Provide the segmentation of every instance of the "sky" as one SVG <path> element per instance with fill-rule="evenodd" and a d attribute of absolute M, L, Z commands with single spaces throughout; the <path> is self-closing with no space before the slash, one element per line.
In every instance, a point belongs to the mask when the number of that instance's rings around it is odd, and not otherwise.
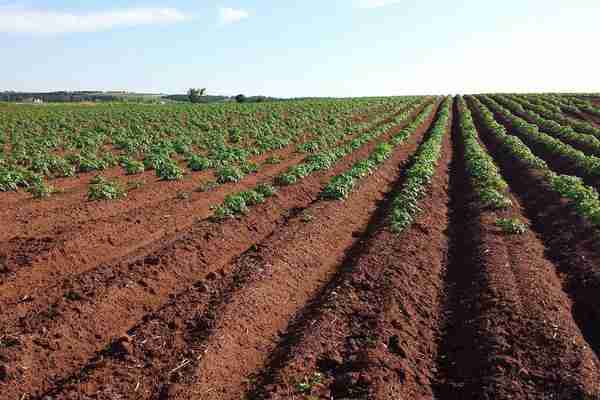
<path fill-rule="evenodd" d="M 493 1 L 471 0 L 297 0 L 189 0 L 89 1 L 55 0 L 15 1 L 0 0 L 0 90 L 35 91 L 68 90 L 121 90 L 158 93 L 185 93 L 189 87 L 206 87 L 209 94 L 238 94 L 286 97 L 317 96 L 384 96 L 391 95 L 561 91 L 600 92 L 600 0 L 513 0 Z"/>

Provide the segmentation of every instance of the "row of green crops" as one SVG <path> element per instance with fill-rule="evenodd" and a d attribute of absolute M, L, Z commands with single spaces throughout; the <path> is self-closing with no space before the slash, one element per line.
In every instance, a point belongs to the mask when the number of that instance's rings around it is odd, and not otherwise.
<path fill-rule="evenodd" d="M 564 114 L 559 106 L 549 101 L 551 98 L 548 96 L 530 95 L 528 96 L 511 96 L 512 99 L 519 102 L 526 108 L 536 112 L 545 118 L 555 121 L 562 125 L 573 127 L 578 133 L 592 135 L 600 139 L 600 129 L 593 126 L 593 125 L 586 121 L 570 117 Z"/>
<path fill-rule="evenodd" d="M 575 97 L 567 97 L 567 104 L 571 105 L 577 108 L 578 110 L 586 112 L 600 118 L 600 108 L 595 106 L 587 101 L 579 99 Z"/>
<path fill-rule="evenodd" d="M 509 122 L 514 132 L 518 134 L 525 142 L 539 146 L 545 150 L 548 154 L 566 159 L 573 163 L 579 169 L 589 176 L 600 177 L 600 158 L 591 155 L 587 155 L 581 151 L 547 134 L 540 131 L 538 127 L 513 114 L 507 109 L 488 96 L 479 96 L 480 99 L 496 113 Z"/>
<path fill-rule="evenodd" d="M 252 190 L 239 192 L 226 197 L 222 204 L 216 207 L 213 215 L 216 219 L 220 219 L 246 213 L 250 206 L 262 203 L 263 199 L 274 194 L 275 190 L 272 186 L 263 183 L 258 185 Z M 412 127 L 415 123 L 421 124 L 424 119 L 423 115 L 429 115 L 433 107 L 432 98 L 423 100 L 396 115 L 392 122 L 379 126 L 378 123 L 373 123 L 372 129 L 376 130 L 367 129 L 365 133 L 354 139 L 342 147 L 347 148 L 353 151 L 370 141 L 383 132 L 407 118 L 419 107 L 425 106 L 425 110 L 411 124 Z M 390 141 L 392 144 L 384 143 L 378 146 L 372 154 L 372 160 L 378 158 L 376 162 L 380 163 L 389 156 L 393 145 L 399 144 L 408 133 L 408 128 L 405 128 Z M 328 151 L 318 153 L 308 156 L 304 163 L 310 163 L 317 157 L 327 157 L 328 163 L 324 165 L 319 164 L 307 168 L 305 177 L 314 172 L 332 167 L 337 158 L 332 157 Z M 281 185 L 292 185 L 298 183 L 299 179 L 282 181 L 286 175 L 284 174 L 274 178 L 275 183 Z M 377 136 L 372 134 L 377 131 Z M 269 195 L 265 194 L 265 188 Z M 256 201 L 257 198 L 262 201 Z"/>
<path fill-rule="evenodd" d="M 520 161 L 524 166 L 541 171 L 547 182 L 554 191 L 559 195 L 572 201 L 578 214 L 596 226 L 600 225 L 600 201 L 599 196 L 596 190 L 586 185 L 582 182 L 581 178 L 568 175 L 559 175 L 552 171 L 543 160 L 535 156 L 531 151 L 518 137 L 508 134 L 505 128 L 495 120 L 493 112 L 489 109 L 475 97 L 468 97 L 469 101 L 486 130 L 493 135 L 502 148 L 502 151 L 510 155 L 515 159 Z"/>
<path fill-rule="evenodd" d="M 11 105 L 0 108 L 0 191 L 13 190 L 19 187 L 28 187 L 41 176 L 48 179 L 71 176 L 79 172 L 101 171 L 121 164 L 127 174 L 140 173 L 143 169 L 155 169 L 161 179 L 177 179 L 183 172 L 179 165 L 183 160 L 192 171 L 246 162 L 249 157 L 306 140 L 308 135 L 318 135 L 354 126 L 354 118 L 369 115 L 380 115 L 397 110 L 399 105 L 415 100 L 414 96 L 401 98 L 374 98 L 341 100 L 329 99 L 253 104 L 183 105 L 131 105 L 127 104 L 86 106 L 77 105 L 43 106 Z"/>
<path fill-rule="evenodd" d="M 331 168 L 335 162 L 373 140 L 408 118 L 420 107 L 430 103 L 433 99 L 429 98 L 425 100 L 415 104 L 397 115 L 389 122 L 381 125 L 375 126 L 358 136 L 337 147 L 308 156 L 303 162 L 289 169 L 284 173 L 278 176 L 276 180 L 278 185 L 289 185 L 295 183 L 316 171 L 325 170 Z"/>
<path fill-rule="evenodd" d="M 556 137 L 556 138 L 581 149 L 584 151 L 590 151 L 597 155 L 600 154 L 600 140 L 594 136 L 586 134 L 578 133 L 569 125 L 563 125 L 553 120 L 545 118 L 533 111 L 525 108 L 522 104 L 508 97 L 497 95 L 495 96 L 489 96 L 504 106 L 516 115 L 537 126 L 544 132 Z"/>
<path fill-rule="evenodd" d="M 387 119 L 391 117 L 389 114 L 382 114 L 375 117 L 373 121 L 360 123 L 341 129 L 335 129 L 325 133 L 321 132 L 315 139 L 306 142 L 298 146 L 297 151 L 303 153 L 315 153 L 332 147 L 345 137 L 359 133 L 366 130 L 371 126 L 383 123 Z M 419 98 L 417 98 L 407 100 L 404 104 L 406 110 L 407 109 L 423 100 Z"/>
<path fill-rule="evenodd" d="M 358 161 L 346 172 L 332 178 L 322 191 L 321 197 L 328 199 L 342 199 L 347 197 L 359 181 L 375 172 L 378 166 L 382 164 L 392 153 L 393 148 L 406 141 L 423 123 L 432 114 L 434 105 L 430 103 L 409 125 L 393 136 L 389 142 L 379 144 L 371 154 L 365 159 Z"/>
<path fill-rule="evenodd" d="M 478 140 L 478 134 L 472 118 L 471 113 L 462 97 L 458 97 L 458 104 L 460 133 L 461 143 L 464 149 L 464 158 L 467 171 L 475 191 L 482 205 L 487 208 L 500 209 L 511 207 L 512 203 L 506 192 L 508 185 L 502 177 L 492 158 L 489 154 L 480 144 Z"/>
<path fill-rule="evenodd" d="M 390 216 L 390 224 L 392 229 L 396 232 L 401 232 L 412 224 L 420 211 L 419 202 L 426 194 L 431 181 L 435 173 L 436 168 L 441 155 L 442 144 L 444 136 L 448 132 L 452 102 L 452 97 L 446 97 L 439 109 L 436 121 L 433 125 L 425 142 L 421 144 L 414 158 L 414 162 L 407 171 L 403 187 L 398 194 L 396 194 L 392 201 L 392 208 Z"/>

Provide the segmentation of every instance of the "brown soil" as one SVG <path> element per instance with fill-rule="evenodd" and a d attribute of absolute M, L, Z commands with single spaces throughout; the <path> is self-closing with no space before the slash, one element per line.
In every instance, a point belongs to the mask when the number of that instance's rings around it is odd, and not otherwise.
<path fill-rule="evenodd" d="M 229 193 L 272 178 L 277 172 L 298 161 L 292 157 L 241 182 L 168 204 L 187 225 L 178 229 L 161 227 L 159 221 L 166 208 L 141 207 L 142 225 L 161 233 L 144 243 L 140 238 L 149 236 L 131 225 L 122 225 L 113 235 L 131 238 L 131 250 L 106 256 L 66 246 L 55 254 L 56 237 L 40 233 L 12 243 L 10 258 L 0 259 L 0 269 L 10 263 L 0 301 L 0 399 L 340 399 L 600 399 L 600 316 L 597 292 L 600 287 L 598 232 L 576 217 L 570 204 L 553 195 L 540 176 L 501 152 L 489 132 L 479 132 L 511 186 L 514 207 L 500 212 L 481 209 L 466 173 L 454 112 L 452 130 L 444 139 L 441 158 L 415 224 L 399 235 L 390 231 L 387 222 L 393 196 L 403 185 L 405 172 L 433 119 L 429 120 L 372 175 L 364 179 L 344 202 L 323 200 L 317 195 L 329 180 L 369 154 L 376 145 L 404 126 L 405 122 L 338 162 L 333 168 L 310 176 L 295 185 L 279 188 L 276 195 L 243 216 L 218 222 L 206 218 L 209 206 Z M 517 217 L 531 227 L 524 235 L 505 235 L 494 225 L 498 217 Z M 73 243 L 82 232 L 102 231 L 96 222 L 87 230 L 57 233 Z M 87 237 L 96 244 L 102 241 L 101 235 Z M 50 269 L 42 260 L 57 260 Z"/>
<path fill-rule="evenodd" d="M 180 199 L 173 187 L 161 189 L 159 183 L 154 190 L 141 194 L 139 199 L 129 198 L 123 202 L 94 202 L 97 208 L 90 207 L 98 218 L 79 223 L 70 214 L 65 216 L 66 225 L 61 225 L 59 220 L 54 227 L 30 236 L 19 237 L 0 243 L 0 255 L 5 261 L 5 270 L 0 272 L 0 283 L 3 289 L 0 295 L 0 304 L 14 303 L 30 293 L 32 287 L 38 288 L 47 286 L 64 276 L 81 273 L 92 269 L 102 263 L 106 263 L 132 253 L 142 247 L 161 246 L 164 242 L 163 238 L 188 229 L 196 221 L 212 215 L 211 207 L 221 202 L 228 194 L 253 187 L 258 182 L 268 180 L 301 160 L 303 156 L 292 152 L 293 146 L 277 152 L 285 161 L 276 165 L 266 165 L 256 174 L 250 175 L 239 183 L 222 185 L 210 192 L 185 191 L 186 197 Z M 180 187 L 184 185 L 198 187 L 192 180 L 186 184 L 172 183 Z M 153 197 L 164 197 L 163 201 L 153 203 Z M 143 205 L 133 207 L 136 202 Z M 102 213 L 110 213 L 105 218 Z M 160 190 L 163 194 L 153 193 Z"/>
<path fill-rule="evenodd" d="M 4 356 L 9 362 L 8 374 L 11 378 L 10 393 L 30 392 L 39 393 L 55 386 L 77 372 L 116 337 L 120 337 L 150 312 L 157 310 L 169 297 L 190 287 L 191 283 L 223 268 L 230 260 L 267 236 L 299 208 L 305 208 L 316 199 L 321 187 L 332 176 L 346 169 L 355 161 L 367 155 L 376 146 L 376 141 L 360 149 L 343 160 L 330 170 L 306 179 L 299 185 L 282 188 L 276 198 L 258 207 L 246 218 L 219 224 L 207 220 L 194 225 L 192 229 L 181 234 L 161 239 L 162 247 L 155 243 L 140 249 L 122 261 L 101 266 L 82 273 L 68 276 L 51 286 L 36 290 L 35 285 L 19 286 L 26 296 L 13 296 L 11 308 L 14 312 L 9 315 L 3 315 L 2 334 L 19 338 L 19 345 L 8 350 Z M 402 127 L 403 123 L 383 138 Z"/>
<path fill-rule="evenodd" d="M 503 211 L 481 209 L 467 178 L 461 177 L 460 171 L 465 171 L 461 147 L 456 147 L 456 170 L 452 180 L 455 229 L 451 234 L 453 241 L 448 275 L 447 310 L 439 355 L 440 375 L 435 390 L 438 398 L 487 399 L 539 398 L 545 397 L 562 399 L 587 398 L 600 394 L 600 365 L 596 356 L 573 317 L 571 300 L 563 290 L 556 266 L 544 254 L 544 244 L 532 229 L 521 235 L 506 235 L 494 224 L 498 218 L 517 218 L 528 225 L 532 225 L 524 213 L 518 197 L 511 195 L 514 207 Z M 490 137 L 487 132 L 479 130 L 486 138 Z M 491 153 L 496 155 L 494 146 Z M 519 166 L 514 170 L 523 171 Z"/>

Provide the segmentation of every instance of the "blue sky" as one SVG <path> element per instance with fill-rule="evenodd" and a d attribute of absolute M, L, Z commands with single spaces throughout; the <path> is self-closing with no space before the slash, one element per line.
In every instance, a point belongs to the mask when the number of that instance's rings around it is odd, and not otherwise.
<path fill-rule="evenodd" d="M 350 96 L 505 91 L 600 91 L 600 0 L 506 0 L 502 1 L 352 0 L 261 1 L 257 0 L 99 1 L 44 0 L 32 1 L 0 1 L 0 90 L 79 90 L 88 89 L 183 93 L 190 87 L 206 87 L 211 94 L 258 94 L 289 97 L 302 96 Z"/>

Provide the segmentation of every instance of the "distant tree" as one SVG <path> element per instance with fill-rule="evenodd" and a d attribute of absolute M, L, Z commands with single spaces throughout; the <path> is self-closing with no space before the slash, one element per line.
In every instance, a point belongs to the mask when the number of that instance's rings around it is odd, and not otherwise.
<path fill-rule="evenodd" d="M 199 103 L 202 96 L 205 96 L 206 92 L 206 88 L 200 88 L 202 89 L 194 88 L 190 88 L 188 91 L 188 97 L 191 103 Z"/>
<path fill-rule="evenodd" d="M 242 94 L 237 94 L 239 95 L 235 96 L 235 101 L 239 103 L 245 102 L 246 100 L 246 96 Z"/>

